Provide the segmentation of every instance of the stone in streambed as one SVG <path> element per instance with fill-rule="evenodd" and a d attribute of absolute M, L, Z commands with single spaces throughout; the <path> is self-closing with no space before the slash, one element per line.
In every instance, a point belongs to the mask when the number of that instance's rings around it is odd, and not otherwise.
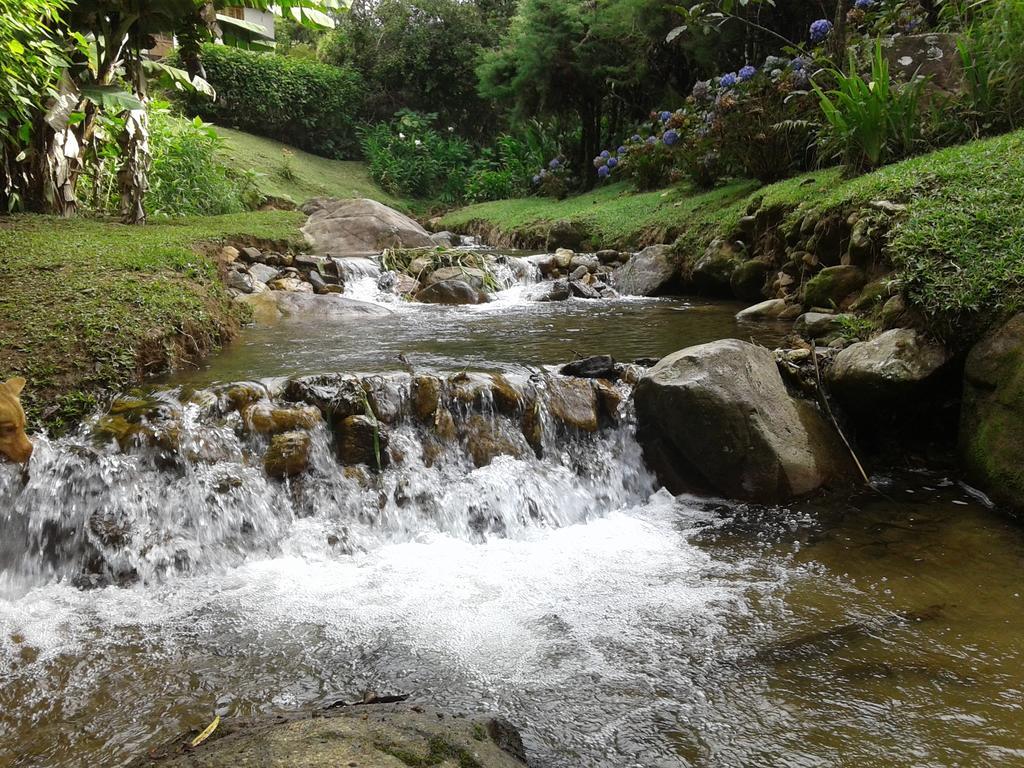
<path fill-rule="evenodd" d="M 415 299 L 420 302 L 453 305 L 473 305 L 485 303 L 489 300 L 485 294 L 462 280 L 446 280 L 426 287 L 415 294 Z"/>
<path fill-rule="evenodd" d="M 589 380 L 573 378 L 553 378 L 548 381 L 547 389 L 548 395 L 547 407 L 551 416 L 566 426 L 590 432 L 596 431 L 598 427 L 598 405 L 596 391 Z"/>
<path fill-rule="evenodd" d="M 428 232 L 414 220 L 378 202 L 367 199 L 351 199 L 341 200 L 318 198 L 307 203 L 302 207 L 309 217 L 302 231 L 317 253 L 329 253 L 334 256 L 362 255 L 379 253 L 387 248 L 403 247 L 407 248 L 430 247 L 435 245 Z"/>
<path fill-rule="evenodd" d="M 427 422 L 432 421 L 440 402 L 441 382 L 436 376 L 426 375 L 416 375 L 412 381 L 411 392 L 414 412 L 421 421 Z"/>
<path fill-rule="evenodd" d="M 612 286 L 621 293 L 627 295 L 653 296 L 667 293 L 678 285 L 678 261 L 673 254 L 669 245 L 653 245 L 644 249 L 631 258 L 627 263 L 612 273 Z"/>
<path fill-rule="evenodd" d="M 741 263 L 736 266 L 730 278 L 730 283 L 733 295 L 740 299 L 751 301 L 762 299 L 770 268 L 767 263 L 757 260 L 749 260 Z"/>
<path fill-rule="evenodd" d="M 440 268 L 427 275 L 422 281 L 425 288 L 438 283 L 449 281 L 460 281 L 469 285 L 479 291 L 485 291 L 486 275 L 483 270 L 471 267 L 452 266 Z"/>
<path fill-rule="evenodd" d="M 802 308 L 797 304 L 790 304 L 784 299 L 778 298 L 764 301 L 746 308 L 737 313 L 736 317 L 737 321 L 756 321 L 792 319 L 802 314 Z"/>
<path fill-rule="evenodd" d="M 707 490 L 733 498 L 769 503 L 807 494 L 825 485 L 849 481 L 853 475 L 852 463 L 836 433 L 812 403 L 789 395 L 771 351 L 733 338 L 685 349 L 664 358 L 641 379 L 634 392 L 638 421 L 638 435 L 649 461 L 667 487 L 674 492 L 689 490 Z"/>
<path fill-rule="evenodd" d="M 491 419 L 478 414 L 473 414 L 461 426 L 467 449 L 476 467 L 486 466 L 499 455 L 507 455 L 517 458 L 521 458 L 531 452 L 530 447 L 522 433 L 505 419 Z"/>
<path fill-rule="evenodd" d="M 692 277 L 695 288 L 702 295 L 727 297 L 733 295 L 732 278 L 742 262 L 742 250 L 736 243 L 720 238 L 715 238 L 694 266 Z"/>
<path fill-rule="evenodd" d="M 295 431 L 279 434 L 274 436 L 264 456 L 264 467 L 267 474 L 271 477 L 278 479 L 290 478 L 305 472 L 308 467 L 311 449 L 311 438 L 307 432 Z"/>
<path fill-rule="evenodd" d="M 283 407 L 277 406 L 267 400 L 244 407 L 241 412 L 243 422 L 249 431 L 259 434 L 272 435 L 285 432 L 312 428 L 322 422 L 321 412 L 315 407 L 309 406 Z"/>
<path fill-rule="evenodd" d="M 389 462 L 388 448 L 389 444 L 388 434 L 376 419 L 363 415 L 353 415 L 335 423 L 335 439 L 338 456 L 342 463 L 348 465 L 364 464 L 374 470 L 386 468 Z"/>
<path fill-rule="evenodd" d="M 184 734 L 148 751 L 129 768 L 239 768 L 244 765 L 265 768 L 408 768 L 412 766 L 443 768 L 526 768 L 523 742 L 514 727 L 502 718 L 452 715 L 421 705 L 384 703 L 336 707 L 250 721 L 226 718 L 211 737 L 195 748 L 180 749 L 194 738 L 194 733 Z"/>
<path fill-rule="evenodd" d="M 842 307 L 845 299 L 861 291 L 867 281 L 864 271 L 855 266 L 846 266 L 840 265 L 825 268 L 807 282 L 804 289 L 804 306 L 809 308 L 818 307 Z"/>
<path fill-rule="evenodd" d="M 562 366 L 558 373 L 564 376 L 584 378 L 602 378 L 614 381 L 618 376 L 616 362 L 613 357 L 606 355 L 600 355 L 581 359 Z"/>

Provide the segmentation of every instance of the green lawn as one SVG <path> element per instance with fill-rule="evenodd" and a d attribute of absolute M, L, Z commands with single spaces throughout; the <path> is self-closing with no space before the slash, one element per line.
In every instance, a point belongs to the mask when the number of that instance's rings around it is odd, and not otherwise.
<path fill-rule="evenodd" d="M 371 198 L 401 210 L 409 210 L 407 204 L 386 194 L 371 180 L 363 161 L 341 161 L 320 157 L 269 139 L 218 126 L 217 131 L 226 141 L 228 157 L 238 169 L 249 169 L 257 173 L 257 184 L 265 195 L 287 199 L 297 204 L 318 196 Z"/>
<path fill-rule="evenodd" d="M 97 219 L 66 219 L 29 215 L 0 218 L 0 273 L 5 277 L 0 297 L 0 381 L 17 374 L 29 380 L 23 398 L 33 429 L 44 425 L 59 432 L 92 409 L 104 392 L 126 388 L 169 365 L 198 357 L 230 339 L 238 328 L 238 310 L 226 296 L 213 261 L 202 252 L 226 240 L 257 244 L 269 241 L 283 245 L 299 242 L 303 215 L 290 211 L 267 211 L 226 216 L 178 219 L 135 228 Z"/>

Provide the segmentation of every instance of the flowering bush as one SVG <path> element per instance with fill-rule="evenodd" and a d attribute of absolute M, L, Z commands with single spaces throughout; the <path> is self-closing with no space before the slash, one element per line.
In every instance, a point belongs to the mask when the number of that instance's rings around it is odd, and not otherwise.
<path fill-rule="evenodd" d="M 547 168 L 540 169 L 532 178 L 533 187 L 537 195 L 562 199 L 566 197 L 572 183 L 571 177 L 566 167 L 564 158 L 560 156 L 551 159 L 547 164 Z"/>

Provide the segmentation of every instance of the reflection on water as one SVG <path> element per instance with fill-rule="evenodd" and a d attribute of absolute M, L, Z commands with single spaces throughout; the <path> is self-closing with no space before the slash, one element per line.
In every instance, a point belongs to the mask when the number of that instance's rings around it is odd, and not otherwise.
<path fill-rule="evenodd" d="M 523 302 L 517 294 L 480 307 L 448 307 L 391 303 L 393 315 L 360 319 L 355 327 L 351 320 L 287 320 L 272 326 L 247 328 L 229 350 L 211 358 L 201 370 L 179 374 L 173 380 L 202 384 L 217 381 L 331 371 L 378 372 L 405 368 L 399 354 L 418 370 L 500 370 L 563 363 L 579 356 L 610 354 L 623 361 L 644 357 L 659 357 L 688 346 L 727 337 L 753 338 L 771 347 L 781 339 L 787 326 L 768 324 L 740 326 L 733 316 L 743 306 L 733 302 L 709 302 L 697 300 L 632 298 L 607 301 Z"/>

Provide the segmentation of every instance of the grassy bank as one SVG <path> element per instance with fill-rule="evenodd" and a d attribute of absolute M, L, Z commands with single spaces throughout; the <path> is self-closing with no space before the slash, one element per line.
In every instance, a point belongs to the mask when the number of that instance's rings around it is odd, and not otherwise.
<path fill-rule="evenodd" d="M 807 214 L 854 210 L 872 201 L 887 200 L 907 206 L 890 234 L 887 254 L 909 300 L 925 312 L 938 330 L 948 335 L 1024 308 L 1024 130 L 920 156 L 849 180 L 835 168 L 814 172 L 763 188 L 751 182 L 734 182 L 710 192 L 696 193 L 687 186 L 637 194 L 621 183 L 563 201 L 534 198 L 479 204 L 451 212 L 442 221 L 448 229 L 486 231 L 494 235 L 517 233 L 523 242 L 540 242 L 553 221 L 568 220 L 583 230 L 594 247 L 637 247 L 658 242 L 677 242 L 681 253 L 698 253 L 713 237 L 730 234 L 751 204 L 761 197 L 763 205 L 784 207 L 788 212 L 784 226 Z"/>
<path fill-rule="evenodd" d="M 23 399 L 33 429 L 45 426 L 59 432 L 93 408 L 104 392 L 125 388 L 162 369 L 196 359 L 233 337 L 240 319 L 217 277 L 216 264 L 203 252 L 221 242 L 297 242 L 303 216 L 297 212 L 271 211 L 257 213 L 175 220 L 135 228 L 104 221 L 84 219 L 69 220 L 27 215 L 0 219 L 0 273 L 5 277 L 0 297 L 0 380 L 17 373 L 29 380 Z"/>
<path fill-rule="evenodd" d="M 217 126 L 217 131 L 225 139 L 226 153 L 235 167 L 255 171 L 257 184 L 263 194 L 270 197 L 283 198 L 299 204 L 318 196 L 371 198 L 403 211 L 409 211 L 409 205 L 384 193 L 371 179 L 363 162 L 334 160 L 317 156 L 272 140 L 239 131 Z"/>

